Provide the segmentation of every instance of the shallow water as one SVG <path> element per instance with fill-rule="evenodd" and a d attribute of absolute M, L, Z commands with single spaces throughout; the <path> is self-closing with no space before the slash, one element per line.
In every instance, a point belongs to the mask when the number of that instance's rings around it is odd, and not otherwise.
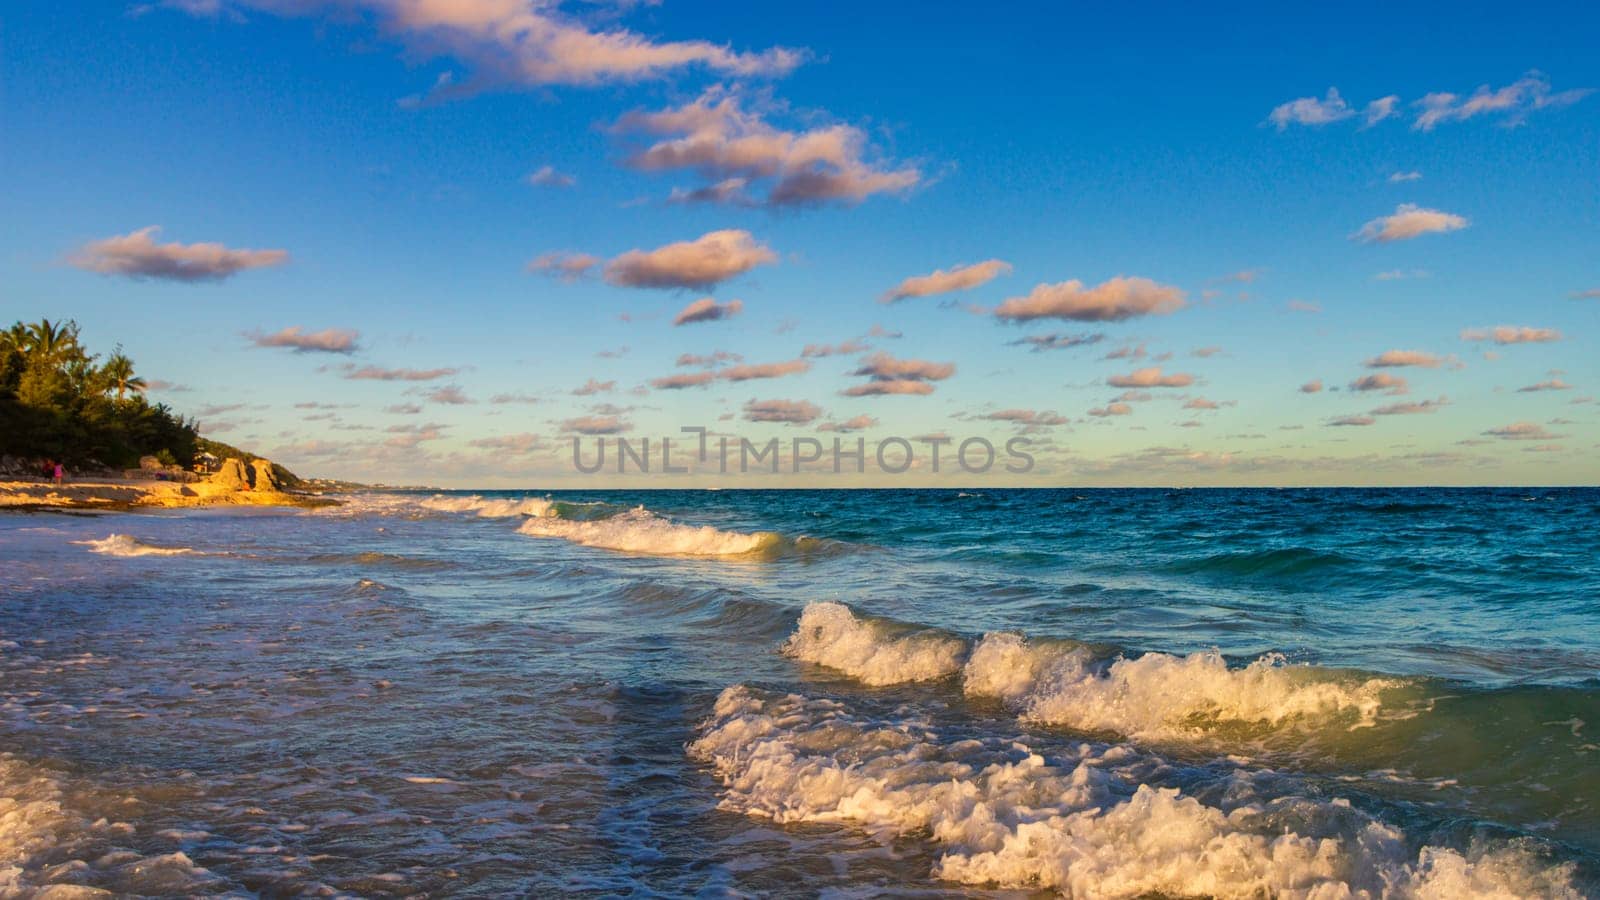
<path fill-rule="evenodd" d="M 59 883 L 138 893 L 546 894 L 550 892 L 701 894 L 1005 894 L 1048 888 L 1084 896 L 1184 895 L 1594 896 L 1600 832 L 1600 490 L 634 492 L 363 495 L 332 511 L 210 510 L 98 517 L 38 514 L 0 516 L 0 893 Z"/>

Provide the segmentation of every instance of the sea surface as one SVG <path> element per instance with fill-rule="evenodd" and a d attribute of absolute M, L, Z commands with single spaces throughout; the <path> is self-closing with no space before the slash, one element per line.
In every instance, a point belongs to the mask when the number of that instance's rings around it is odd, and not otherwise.
<path fill-rule="evenodd" d="M 217 509 L 104 515 L 0 514 L 0 896 L 77 896 L 72 887 L 142 895 L 1028 897 L 1600 897 L 1600 491 L 1591 489 L 1373 490 L 978 490 L 371 493 L 326 510 Z"/>

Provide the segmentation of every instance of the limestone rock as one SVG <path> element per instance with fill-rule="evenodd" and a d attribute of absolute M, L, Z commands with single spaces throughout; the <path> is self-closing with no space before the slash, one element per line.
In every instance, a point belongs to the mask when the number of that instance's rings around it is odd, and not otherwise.
<path fill-rule="evenodd" d="M 218 470 L 209 477 L 209 482 L 235 490 L 248 490 L 250 485 L 247 472 L 244 465 L 239 459 L 230 457 L 224 461 Z"/>
<path fill-rule="evenodd" d="M 140 456 L 139 463 L 140 470 L 160 470 L 166 467 L 156 456 L 150 455 Z"/>
<path fill-rule="evenodd" d="M 260 492 L 281 492 L 282 488 L 273 469 L 272 463 L 264 459 L 256 459 L 251 464 L 253 476 L 252 480 L 253 490 Z"/>

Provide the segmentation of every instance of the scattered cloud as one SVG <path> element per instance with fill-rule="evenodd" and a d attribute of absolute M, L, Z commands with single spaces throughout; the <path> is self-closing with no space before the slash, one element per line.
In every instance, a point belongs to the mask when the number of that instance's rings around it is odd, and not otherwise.
<path fill-rule="evenodd" d="M 603 393 L 610 393 L 614 391 L 616 384 L 615 380 L 602 382 L 590 377 L 584 384 L 570 392 L 574 396 L 591 396 Z"/>
<path fill-rule="evenodd" d="M 1091 409 L 1086 413 L 1090 416 L 1100 418 L 1132 415 L 1133 409 L 1129 404 L 1122 402 L 1112 402 L 1103 407 Z"/>
<path fill-rule="evenodd" d="M 383 409 L 387 413 L 405 415 L 412 415 L 419 414 L 423 411 L 423 407 L 414 403 L 405 403 L 387 406 Z"/>
<path fill-rule="evenodd" d="M 761 265 L 775 263 L 778 257 L 770 248 L 760 243 L 747 231 L 730 229 L 710 232 L 692 241 L 677 242 L 649 251 L 633 250 L 616 257 L 605 265 L 603 274 L 606 281 L 617 286 L 644 288 L 709 290 L 719 283 Z"/>
<path fill-rule="evenodd" d="M 526 180 L 531 186 L 561 188 L 570 188 L 576 186 L 577 180 L 574 176 L 560 172 L 550 165 L 544 165 L 529 175 Z"/>
<path fill-rule="evenodd" d="M 955 363 L 938 363 L 924 360 L 896 358 L 887 353 L 879 352 L 865 358 L 852 375 L 868 377 L 869 381 L 848 388 L 841 393 L 847 396 L 907 395 L 925 395 L 935 392 L 932 382 L 945 380 L 955 373 Z"/>
<path fill-rule="evenodd" d="M 1325 98 L 1305 97 L 1286 102 L 1276 107 L 1269 113 L 1268 120 L 1280 131 L 1285 131 L 1292 123 L 1307 126 L 1321 126 L 1349 118 L 1357 114 L 1335 88 L 1330 87 Z"/>
<path fill-rule="evenodd" d="M 448 405 L 467 405 L 476 402 L 466 396 L 459 386 L 453 385 L 446 385 L 431 390 L 417 389 L 407 392 L 420 394 L 427 402 Z"/>
<path fill-rule="evenodd" d="M 910 298 L 917 298 L 976 288 L 1012 270 L 1011 264 L 998 259 L 991 259 L 976 264 L 955 266 L 949 269 L 941 269 L 925 275 L 906 278 L 895 287 L 884 293 L 880 299 L 881 303 L 891 303 Z"/>
<path fill-rule="evenodd" d="M 467 445 L 474 448 L 521 455 L 528 454 L 543 447 L 543 443 L 538 435 L 530 433 L 517 433 L 479 438 L 468 441 Z"/>
<path fill-rule="evenodd" d="M 604 261 L 600 257 L 587 254 L 560 252 L 542 254 L 527 264 L 528 271 L 547 275 L 568 282 L 575 281 L 586 276 Z"/>
<path fill-rule="evenodd" d="M 1421 180 L 1423 176 L 1419 171 L 1411 170 L 1413 171 L 1396 171 L 1389 175 L 1387 179 L 1389 183 L 1395 184 L 1412 182 Z"/>
<path fill-rule="evenodd" d="M 1548 79 L 1541 73 L 1535 71 L 1502 88 L 1493 89 L 1488 85 L 1482 85 L 1470 96 L 1464 97 L 1448 92 L 1429 93 L 1413 104 L 1419 111 L 1412 128 L 1422 131 L 1431 131 L 1441 123 L 1466 120 L 1482 115 L 1499 115 L 1505 126 L 1512 127 L 1522 124 L 1530 112 L 1563 107 L 1578 102 L 1594 91 L 1590 88 L 1553 92 Z"/>
<path fill-rule="evenodd" d="M 838 355 L 852 355 L 865 352 L 871 349 L 868 345 L 854 338 L 834 345 L 826 344 L 806 344 L 802 351 L 801 356 L 805 358 L 817 358 Z"/>
<path fill-rule="evenodd" d="M 1223 347 L 1215 345 L 1211 345 L 1197 348 L 1191 352 L 1191 356 L 1199 358 L 1208 358 L 1223 352 Z"/>
<path fill-rule="evenodd" d="M 1322 308 L 1319 304 L 1302 300 L 1292 299 L 1285 304 L 1287 310 L 1294 312 L 1302 312 L 1312 314 L 1318 314 L 1322 312 Z"/>
<path fill-rule="evenodd" d="M 137 279 L 156 279 L 189 282 L 220 281 L 246 270 L 276 266 L 288 261 L 288 252 L 280 250 L 231 249 L 219 243 L 156 243 L 155 238 L 161 227 L 152 225 L 127 234 L 87 243 L 69 257 L 68 263 L 78 268 L 107 275 L 119 275 Z"/>
<path fill-rule="evenodd" d="M 1380 407 L 1371 411 L 1372 416 L 1408 415 L 1415 414 L 1430 414 L 1450 404 L 1448 398 L 1440 397 L 1435 400 L 1428 400 L 1417 402 L 1401 402 Z"/>
<path fill-rule="evenodd" d="M 1519 421 L 1512 424 L 1486 430 L 1481 434 L 1506 440 L 1550 440 L 1559 439 L 1563 436 L 1550 433 L 1541 426 L 1535 423 L 1526 421 Z"/>
<path fill-rule="evenodd" d="M 676 365 L 680 367 L 692 366 L 709 368 L 731 362 L 740 362 L 745 358 L 740 354 L 727 351 L 718 350 L 709 354 L 699 355 L 686 353 L 679 356 L 676 361 Z"/>
<path fill-rule="evenodd" d="M 1537 343 L 1558 341 L 1562 339 L 1561 333 L 1555 329 L 1500 325 L 1490 328 L 1464 329 L 1460 335 L 1462 340 L 1478 342 L 1489 341 L 1502 345 L 1525 343 Z"/>
<path fill-rule="evenodd" d="M 817 431 L 826 432 L 851 433 L 879 426 L 879 420 L 868 415 L 862 414 L 841 422 L 826 422 L 817 426 Z"/>
<path fill-rule="evenodd" d="M 1368 368 L 1413 367 L 1438 368 L 1444 361 L 1443 357 L 1416 350 L 1389 350 L 1367 360 L 1362 364 Z"/>
<path fill-rule="evenodd" d="M 1099 333 L 1077 334 L 1049 333 L 1051 334 L 1026 336 L 1007 343 L 1014 346 L 1029 346 L 1033 352 L 1041 352 L 1049 350 L 1059 350 L 1095 344 L 1103 340 L 1106 335 Z"/>
<path fill-rule="evenodd" d="M 708 385 L 717 377 L 712 370 L 692 373 L 681 373 L 653 379 L 649 382 L 652 387 L 659 390 L 678 390 L 695 387 L 703 387 Z"/>
<path fill-rule="evenodd" d="M 721 379 L 736 382 L 759 379 L 768 379 L 803 373 L 809 371 L 812 364 L 803 358 L 789 361 L 759 364 L 740 364 L 721 369 L 717 373 L 717 377 Z"/>
<path fill-rule="evenodd" d="M 1184 306 L 1185 294 L 1181 289 L 1157 283 L 1147 278 L 1116 276 L 1090 289 L 1077 279 L 1054 284 L 1039 284 L 1027 295 L 1006 300 L 993 311 L 997 318 L 1012 321 L 1030 321 L 1043 318 L 1055 318 L 1079 321 L 1120 321 L 1141 316 L 1168 314 Z"/>
<path fill-rule="evenodd" d="M 622 433 L 632 426 L 619 415 L 594 415 L 563 420 L 560 424 L 560 430 L 565 433 L 573 433 L 587 435 L 609 435 Z"/>
<path fill-rule="evenodd" d="M 1206 410 L 1218 410 L 1223 404 L 1201 397 L 1193 397 L 1183 404 L 1183 408 L 1187 409 Z"/>
<path fill-rule="evenodd" d="M 1167 387 L 1184 387 L 1194 384 L 1194 376 L 1184 373 L 1163 374 L 1162 368 L 1157 366 L 1142 368 L 1125 375 L 1117 375 L 1107 378 L 1107 384 L 1115 387 L 1136 388 Z"/>
<path fill-rule="evenodd" d="M 376 366 L 355 367 L 349 363 L 339 368 L 346 380 L 411 381 L 425 381 L 434 380 L 456 374 L 461 370 L 457 368 L 441 368 L 425 369 L 397 368 L 393 369 Z"/>
<path fill-rule="evenodd" d="M 256 347 L 275 348 L 289 348 L 298 353 L 319 352 L 326 353 L 349 354 L 359 349 L 356 342 L 360 334 L 354 330 L 331 328 L 315 332 L 306 332 L 299 326 L 291 326 L 271 334 L 256 331 L 245 334 Z"/>
<path fill-rule="evenodd" d="M 490 403 L 495 405 L 518 404 L 524 404 L 529 405 L 541 402 L 540 398 L 534 396 L 523 394 L 503 393 L 495 395 L 491 398 Z"/>
<path fill-rule="evenodd" d="M 657 41 L 621 27 L 592 28 L 573 16 L 561 14 L 557 4 L 493 0 L 485 2 L 423 2 L 403 0 L 179 0 L 180 9 L 248 8 L 284 16 L 325 15 L 329 20 L 372 19 L 379 33 L 398 39 L 411 59 L 449 58 L 472 68 L 466 79 L 458 79 L 450 70 L 439 74 L 429 98 L 409 98 L 409 105 L 498 86 L 596 85 L 630 83 L 661 78 L 693 66 L 731 77 L 773 77 L 785 75 L 809 58 L 805 51 L 780 47 L 746 53 L 706 40 Z M 618 12 L 632 4 L 617 4 Z M 212 17 L 218 13 L 197 12 Z"/>
<path fill-rule="evenodd" d="M 1406 270 L 1397 269 L 1380 272 L 1373 276 L 1376 281 L 1388 281 L 1423 278 L 1431 277 L 1427 270 L 1418 269 Z"/>
<path fill-rule="evenodd" d="M 1362 415 L 1348 415 L 1334 418 L 1328 421 L 1327 425 L 1331 427 L 1361 427 L 1373 425 L 1376 421 L 1372 416 Z"/>
<path fill-rule="evenodd" d="M 1376 218 L 1365 224 L 1352 238 L 1364 242 L 1389 242 L 1413 239 L 1429 233 L 1446 233 L 1466 228 L 1471 223 L 1465 217 L 1412 204 L 1400 204 L 1392 215 Z"/>
<path fill-rule="evenodd" d="M 1552 379 L 1517 389 L 1517 392 L 1522 393 L 1567 390 L 1573 386 L 1557 378 Z"/>
<path fill-rule="evenodd" d="M 690 170 L 707 179 L 708 185 L 692 190 L 674 190 L 674 202 L 760 203 L 772 207 L 815 205 L 830 202 L 857 203 L 875 194 L 907 192 L 923 180 L 918 168 L 874 160 L 864 131 L 846 124 L 826 124 L 804 131 L 788 131 L 770 123 L 765 114 L 781 109 L 747 109 L 745 99 L 723 87 L 712 87 L 691 103 L 655 112 L 633 112 L 622 117 L 612 128 L 617 135 L 645 135 L 656 140 L 630 154 L 625 161 L 632 168 L 651 172 Z M 770 188 L 761 201 L 752 200 L 746 190 L 756 180 L 770 181 Z"/>
<path fill-rule="evenodd" d="M 1394 395 L 1399 395 L 1407 393 L 1409 389 L 1406 379 L 1386 372 L 1381 372 L 1365 376 L 1351 382 L 1349 386 L 1350 390 L 1359 392 L 1384 391 Z"/>
<path fill-rule="evenodd" d="M 1043 429 L 1068 424 L 1070 420 L 1052 411 L 1045 411 L 1021 408 L 1011 408 L 990 413 L 980 417 L 984 420 L 1005 422 L 1023 426 L 1025 430 Z"/>
<path fill-rule="evenodd" d="M 674 318 L 672 324 L 678 326 L 695 323 L 717 321 L 734 317 L 743 311 L 743 301 L 736 299 L 720 305 L 713 297 L 705 297 L 688 304 Z"/>
<path fill-rule="evenodd" d="M 743 407 L 744 417 L 747 421 L 800 425 L 809 424 L 821 416 L 821 408 L 807 401 L 774 399 L 770 400 L 750 400 Z"/>
<path fill-rule="evenodd" d="M 1592 288 L 1573 292 L 1570 296 L 1573 299 L 1600 299 L 1600 288 Z"/>

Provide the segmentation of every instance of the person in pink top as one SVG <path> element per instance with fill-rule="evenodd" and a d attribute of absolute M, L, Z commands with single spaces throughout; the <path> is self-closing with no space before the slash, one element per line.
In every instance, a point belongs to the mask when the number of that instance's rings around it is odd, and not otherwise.
<path fill-rule="evenodd" d="M 61 463 L 57 462 L 54 466 L 53 473 L 54 484 L 58 487 L 62 485 L 64 478 L 64 468 Z"/>

